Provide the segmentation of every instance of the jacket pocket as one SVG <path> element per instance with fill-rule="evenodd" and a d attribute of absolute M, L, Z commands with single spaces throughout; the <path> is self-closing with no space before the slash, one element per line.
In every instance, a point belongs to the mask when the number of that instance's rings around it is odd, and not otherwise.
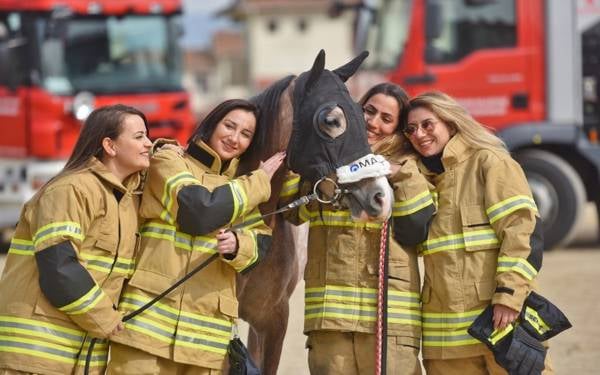
<path fill-rule="evenodd" d="M 498 240 L 494 230 L 491 226 L 483 205 L 465 205 L 460 207 L 461 220 L 465 246 L 465 251 L 475 251 L 493 249 L 498 248 Z"/>
<path fill-rule="evenodd" d="M 108 252 L 112 254 L 116 254 L 117 252 L 117 243 L 116 239 L 110 238 L 103 238 L 101 237 L 95 241 L 94 246 L 97 249 L 99 249 L 105 252 Z"/>
<path fill-rule="evenodd" d="M 225 315 L 230 317 L 237 318 L 239 314 L 238 313 L 238 301 L 233 298 L 228 297 L 226 296 L 220 295 L 219 298 L 219 311 Z"/>
<path fill-rule="evenodd" d="M 476 282 L 475 285 L 476 290 L 479 301 L 490 301 L 492 298 L 495 290 L 496 282 L 494 281 L 484 281 L 480 282 Z"/>
<path fill-rule="evenodd" d="M 155 295 L 158 295 L 163 292 L 171 286 L 177 281 L 158 273 L 137 268 L 129 282 L 129 286 L 137 288 Z M 179 298 L 181 292 L 179 288 L 164 296 L 163 299 L 175 301 Z"/>

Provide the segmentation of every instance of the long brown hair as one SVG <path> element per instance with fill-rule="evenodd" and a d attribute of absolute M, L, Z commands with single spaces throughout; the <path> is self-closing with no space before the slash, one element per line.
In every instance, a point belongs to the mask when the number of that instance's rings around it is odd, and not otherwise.
<path fill-rule="evenodd" d="M 93 157 L 100 159 L 102 158 L 104 151 L 102 144 L 102 140 L 107 137 L 115 141 L 123 130 L 123 123 L 127 115 L 135 115 L 141 117 L 148 133 L 148 124 L 145 115 L 137 109 L 132 107 L 120 104 L 107 106 L 101 107 L 93 111 L 86 120 L 83 126 L 73 150 L 63 169 L 44 186 L 58 178 L 84 169 L 89 161 Z"/>
<path fill-rule="evenodd" d="M 398 158 L 408 153 L 414 152 L 413 148 L 402 132 L 403 124 L 407 116 L 407 110 L 409 106 L 409 98 L 405 91 L 399 86 L 395 84 L 384 82 L 376 85 L 370 88 L 359 100 L 359 104 L 364 108 L 368 100 L 375 95 L 380 94 L 394 98 L 397 102 L 400 111 L 397 115 L 398 123 L 394 133 L 378 141 L 372 145 L 372 151 L 385 156 Z"/>

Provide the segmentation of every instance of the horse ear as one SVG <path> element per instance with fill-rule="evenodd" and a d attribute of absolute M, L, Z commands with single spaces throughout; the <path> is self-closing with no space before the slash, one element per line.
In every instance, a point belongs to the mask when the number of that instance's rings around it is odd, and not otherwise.
<path fill-rule="evenodd" d="M 305 91 L 309 91 L 314 84 L 318 79 L 323 71 L 325 66 L 325 50 L 321 49 L 316 58 L 310 71 L 309 76 L 305 85 Z"/>
<path fill-rule="evenodd" d="M 363 62 L 365 58 L 369 55 L 369 51 L 364 51 L 352 60 L 346 64 L 338 68 L 333 71 L 343 82 L 346 82 L 348 78 L 352 76 Z"/>

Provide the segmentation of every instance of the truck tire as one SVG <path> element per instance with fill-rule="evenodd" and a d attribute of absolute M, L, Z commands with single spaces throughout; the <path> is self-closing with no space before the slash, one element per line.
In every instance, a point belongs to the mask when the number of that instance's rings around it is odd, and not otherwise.
<path fill-rule="evenodd" d="M 525 150 L 517 153 L 516 158 L 522 166 L 526 175 L 542 220 L 545 250 L 549 250 L 557 246 L 567 246 L 574 236 L 586 202 L 586 195 L 584 186 L 581 179 L 575 170 L 565 160 L 550 152 L 542 150 Z"/>

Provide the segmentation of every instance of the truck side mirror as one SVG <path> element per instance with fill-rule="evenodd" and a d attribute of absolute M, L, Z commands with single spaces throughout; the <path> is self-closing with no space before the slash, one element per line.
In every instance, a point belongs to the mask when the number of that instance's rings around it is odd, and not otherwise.
<path fill-rule="evenodd" d="M 441 3 L 437 0 L 427 0 L 426 10 L 425 25 L 426 25 L 425 32 L 426 41 L 428 42 L 439 37 L 442 32 L 442 7 Z"/>

